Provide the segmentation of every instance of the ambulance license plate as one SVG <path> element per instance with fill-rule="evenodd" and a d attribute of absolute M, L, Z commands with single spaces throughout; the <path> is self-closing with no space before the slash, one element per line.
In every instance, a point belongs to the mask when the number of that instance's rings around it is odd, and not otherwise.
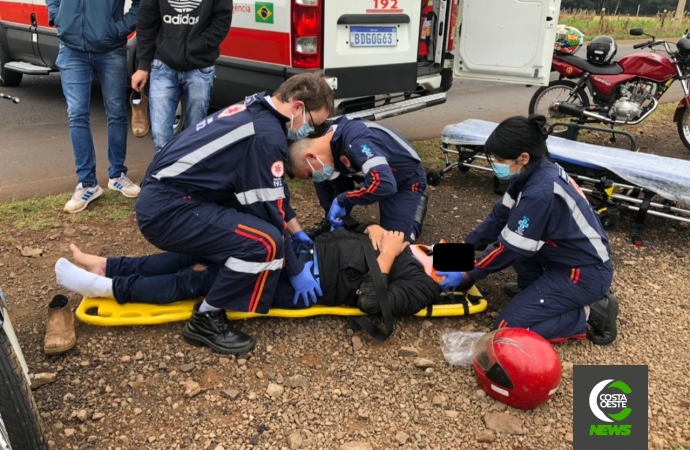
<path fill-rule="evenodd" d="M 351 27 L 350 32 L 350 47 L 397 47 L 397 27 Z"/>

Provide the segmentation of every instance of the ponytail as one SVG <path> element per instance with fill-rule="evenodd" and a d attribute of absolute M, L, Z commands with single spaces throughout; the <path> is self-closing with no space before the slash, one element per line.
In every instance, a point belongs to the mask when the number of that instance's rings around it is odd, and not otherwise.
<path fill-rule="evenodd" d="M 545 157 L 549 157 L 548 149 L 546 142 L 549 136 L 549 132 L 546 126 L 546 118 L 542 115 L 532 115 L 528 117 L 520 116 L 515 116 L 507 119 L 500 123 L 487 140 L 484 146 L 484 151 L 487 156 L 494 155 L 501 159 L 510 160 L 515 159 L 521 154 L 525 152 L 529 154 L 532 160 L 538 160 Z"/>

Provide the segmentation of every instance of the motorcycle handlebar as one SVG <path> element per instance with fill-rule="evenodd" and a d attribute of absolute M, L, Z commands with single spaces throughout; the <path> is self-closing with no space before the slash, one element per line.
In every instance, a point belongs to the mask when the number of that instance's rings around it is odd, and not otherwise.
<path fill-rule="evenodd" d="M 633 49 L 639 49 L 647 46 L 652 44 L 653 42 L 654 41 L 649 41 L 647 42 L 633 45 Z"/>
<path fill-rule="evenodd" d="M 18 103 L 20 102 L 19 98 L 0 93 L 0 98 L 4 98 L 10 100 L 14 103 Z"/>

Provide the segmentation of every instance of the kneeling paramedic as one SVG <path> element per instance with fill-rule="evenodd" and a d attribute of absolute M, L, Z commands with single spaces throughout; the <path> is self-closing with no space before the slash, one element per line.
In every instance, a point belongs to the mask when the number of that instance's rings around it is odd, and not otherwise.
<path fill-rule="evenodd" d="M 421 234 L 423 220 L 426 213 L 428 197 L 425 171 L 420 158 L 410 143 L 393 131 L 377 123 L 357 119 L 351 120 L 346 117 L 338 118 L 321 138 L 299 140 L 290 146 L 289 173 L 297 178 L 313 180 L 320 203 L 328 216 L 319 227 L 321 231 L 344 226 L 341 218 L 350 213 L 354 205 L 368 205 L 379 202 L 381 227 L 389 230 L 402 232 L 408 241 L 416 242 Z M 355 190 L 355 180 L 360 184 Z"/>
<path fill-rule="evenodd" d="M 295 250 L 299 258 L 309 267 L 313 266 L 315 276 L 323 292 L 318 304 L 322 306 L 344 306 L 357 307 L 367 314 L 380 314 L 388 308 L 391 316 L 409 316 L 439 301 L 441 288 L 420 263 L 401 233 L 388 231 L 375 224 L 359 224 L 348 216 L 344 219 L 348 226 L 318 235 L 313 242 L 294 242 Z M 56 263 L 57 282 L 65 288 L 90 298 L 113 297 L 121 304 L 131 303 L 166 304 L 205 296 L 210 292 L 223 265 L 189 255 L 173 253 L 162 253 L 141 257 L 126 257 L 106 258 L 83 253 L 73 244 L 71 248 L 75 262 L 87 270 L 81 269 L 63 258 Z M 302 303 L 286 272 L 282 270 L 270 308 L 299 309 L 310 306 L 308 300 Z M 374 256 L 374 249 L 378 250 L 378 256 Z"/>
<path fill-rule="evenodd" d="M 203 303 L 197 305 L 183 332 L 185 340 L 206 345 L 220 353 L 245 353 L 254 347 L 255 341 L 249 336 L 234 329 L 227 320 L 223 309 L 245 312 L 267 313 L 283 270 L 300 296 L 316 296 L 320 289 L 308 267 L 295 256 L 284 213 L 289 207 L 289 198 L 284 181 L 288 139 L 296 135 L 298 130 L 314 128 L 325 121 L 333 109 L 333 93 L 323 78 L 315 74 L 302 74 L 287 79 L 271 97 L 261 93 L 248 97 L 244 102 L 223 109 L 183 132 L 155 155 L 142 184 L 142 192 L 136 204 L 137 222 L 142 233 L 149 242 L 162 250 L 203 258 L 222 266 Z"/>
<path fill-rule="evenodd" d="M 544 116 L 512 117 L 501 123 L 487 140 L 484 149 L 497 178 L 511 181 L 503 198 L 497 202 L 489 215 L 464 241 L 483 251 L 472 272 L 438 272 L 447 278 L 440 284 L 444 290 L 467 285 L 510 266 L 514 267 L 518 275 L 518 284 L 506 284 L 506 291 L 516 296 L 502 310 L 495 322 L 495 328 L 512 327 L 530 329 L 551 342 L 588 338 L 595 344 L 606 345 L 614 341 L 617 335 L 616 320 L 618 312 L 618 301 L 609 291 L 614 275 L 609 242 L 598 217 L 580 189 L 564 170 L 548 158 L 546 122 Z"/>

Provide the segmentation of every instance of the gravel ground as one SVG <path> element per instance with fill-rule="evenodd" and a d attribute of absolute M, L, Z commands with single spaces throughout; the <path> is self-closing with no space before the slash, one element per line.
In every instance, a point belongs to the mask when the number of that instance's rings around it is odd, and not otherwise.
<path fill-rule="evenodd" d="M 77 324 L 78 345 L 64 356 L 46 357 L 42 352 L 48 301 L 60 291 L 54 281 L 53 265 L 59 257 L 68 257 L 68 243 L 77 242 L 84 251 L 105 255 L 138 255 L 155 251 L 140 235 L 133 218 L 95 219 L 77 225 L 60 213 L 53 226 L 38 232 L 1 225 L 0 271 L 19 337 L 33 372 L 57 373 L 56 381 L 33 391 L 52 447 L 58 449 L 398 449 L 568 449 L 572 440 L 572 366 L 579 364 L 649 364 L 649 440 L 651 449 L 690 449 L 690 378 L 686 375 L 690 360 L 687 350 L 690 231 L 675 222 L 649 217 L 641 249 L 628 241 L 632 215 L 624 214 L 618 229 L 610 232 L 616 269 L 614 289 L 621 302 L 619 339 L 610 347 L 596 347 L 586 340 L 555 345 L 565 367 L 561 387 L 550 402 L 531 413 L 508 408 L 486 396 L 478 387 L 469 368 L 448 366 L 440 349 L 442 334 L 453 331 L 488 331 L 499 309 L 508 301 L 501 284 L 514 278 L 513 272 L 496 274 L 478 285 L 490 302 L 488 312 L 466 318 L 398 319 L 394 336 L 381 344 L 362 332 L 347 332 L 344 318 L 325 317 L 297 320 L 256 319 L 238 325 L 259 341 L 254 352 L 238 360 L 187 345 L 181 338 L 182 323 L 147 327 L 103 328 Z M 457 242 L 484 218 L 497 198 L 492 192 L 490 175 L 477 171 L 453 172 L 432 192 L 423 241 L 432 243 L 442 238 Z M 666 132 L 652 134 L 641 128 L 638 132 L 643 151 L 661 148 L 670 156 L 690 157 L 679 143 L 673 126 L 665 125 Z M 307 190 L 295 196 L 294 203 L 305 227 L 318 221 L 314 194 Z M 43 249 L 40 257 L 22 257 L 17 246 Z M 375 209 L 355 210 L 360 220 L 376 216 Z M 73 308 L 79 299 L 71 294 Z"/>

